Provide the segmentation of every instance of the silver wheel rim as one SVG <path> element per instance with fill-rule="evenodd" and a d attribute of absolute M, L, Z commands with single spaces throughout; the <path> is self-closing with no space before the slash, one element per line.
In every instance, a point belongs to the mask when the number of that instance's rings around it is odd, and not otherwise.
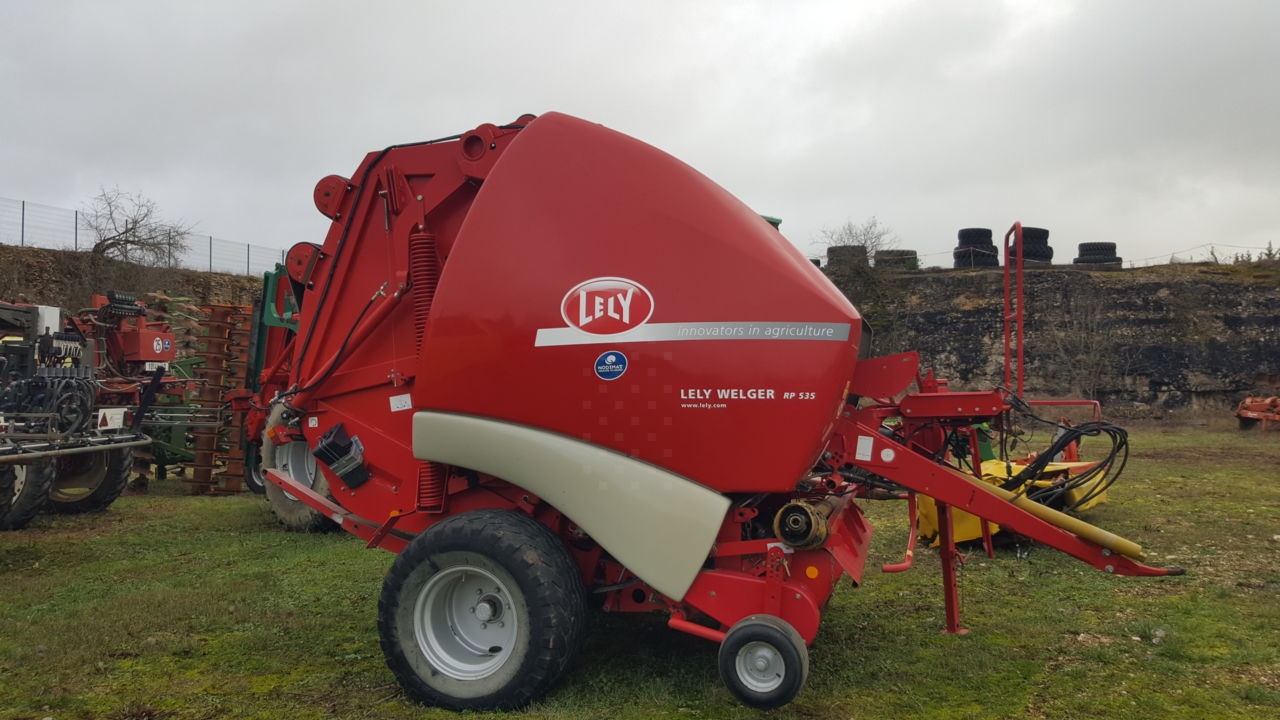
<path fill-rule="evenodd" d="M 316 460 L 305 441 L 292 441 L 277 449 L 279 460 L 279 471 L 289 476 L 296 482 L 310 488 L 313 487 L 316 474 Z M 286 491 L 285 496 L 291 500 L 297 501 L 299 499 Z"/>
<path fill-rule="evenodd" d="M 25 485 L 28 471 L 28 467 L 24 465 L 16 465 L 13 469 L 14 480 L 12 496 L 16 499 L 21 493 Z"/>
<path fill-rule="evenodd" d="M 754 692 L 767 693 L 776 689 L 783 683 L 786 673 L 785 662 L 778 650 L 768 642 L 754 641 L 743 646 L 736 655 L 735 664 L 737 675 L 742 684 Z"/>
<path fill-rule="evenodd" d="M 510 593 L 506 585 L 491 573 L 474 567 L 463 566 L 445 569 L 432 576 L 419 593 L 414 610 L 414 634 L 420 650 L 433 667 L 449 677 L 459 680 L 477 680 L 490 676 L 499 670 L 511 656 L 519 628 Z"/>

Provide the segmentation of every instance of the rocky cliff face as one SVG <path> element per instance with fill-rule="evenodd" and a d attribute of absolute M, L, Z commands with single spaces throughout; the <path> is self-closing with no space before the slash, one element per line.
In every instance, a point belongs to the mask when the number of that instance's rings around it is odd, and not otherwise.
<path fill-rule="evenodd" d="M 1252 392 L 1277 393 L 1264 376 L 1280 374 L 1280 264 L 1244 266 L 1178 265 L 1111 271 L 1086 271 L 1067 266 L 1027 270 L 1025 286 L 1026 394 L 1032 397 L 1091 397 L 1114 409 L 1131 410 L 1222 407 Z M 937 270 L 888 274 L 853 265 L 827 267 L 827 274 L 865 314 L 877 334 L 874 351 L 879 354 L 915 349 L 921 352 L 923 365 L 952 380 L 953 389 L 984 389 L 1003 383 L 1003 270 Z"/>
<path fill-rule="evenodd" d="M 1026 394 L 1034 398 L 1090 397 L 1107 403 L 1110 411 L 1233 406 L 1246 393 L 1280 393 L 1263 378 L 1280 376 L 1280 263 L 1245 265 L 1174 265 L 1113 271 L 1083 271 L 1067 265 L 1028 270 L 1025 284 Z M 876 334 L 873 349 L 877 355 L 918 349 L 924 366 L 951 380 L 953 389 L 986 389 L 1003 383 L 1003 275 L 1001 270 L 934 270 L 895 272 L 871 270 L 855 259 L 826 267 L 827 274 L 869 320 Z M 0 245 L 0 300 L 14 300 L 20 292 L 31 302 L 74 310 L 87 305 L 91 294 L 111 289 L 134 293 L 159 292 L 197 303 L 250 304 L 260 291 L 261 278 L 143 267 L 100 259 L 82 253 Z"/>

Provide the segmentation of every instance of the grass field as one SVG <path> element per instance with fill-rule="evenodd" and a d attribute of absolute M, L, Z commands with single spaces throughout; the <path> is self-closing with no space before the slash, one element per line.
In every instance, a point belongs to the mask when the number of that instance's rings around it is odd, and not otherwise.
<path fill-rule="evenodd" d="M 969 555 L 960 579 L 966 637 L 939 634 L 943 619 L 937 558 L 926 551 L 909 573 L 881 574 L 878 564 L 899 560 L 905 539 L 905 508 L 896 502 L 867 505 L 877 532 L 863 587 L 837 589 L 811 653 L 812 673 L 796 702 L 774 713 L 753 712 L 735 703 L 716 677 L 714 644 L 667 630 L 659 617 L 601 616 L 570 674 L 542 704 L 500 717 L 563 718 L 1148 718 L 1280 718 L 1280 435 L 1222 429 L 1134 429 L 1130 464 L 1107 504 L 1085 514 L 1086 519 L 1145 545 L 1151 564 L 1185 566 L 1186 577 L 1147 579 L 1110 577 L 1048 548 Z M 343 535 L 291 535 L 280 530 L 259 497 L 194 498 L 174 484 L 120 499 L 106 514 L 74 517 L 41 516 L 25 531 L 0 534 L 0 718 L 418 718 L 457 717 L 405 701 L 383 662 L 376 633 L 376 601 L 391 556 Z"/>

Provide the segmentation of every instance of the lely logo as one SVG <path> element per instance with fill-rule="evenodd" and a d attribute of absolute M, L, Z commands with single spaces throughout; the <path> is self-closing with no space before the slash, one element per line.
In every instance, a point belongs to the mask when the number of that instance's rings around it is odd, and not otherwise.
<path fill-rule="evenodd" d="M 561 313 L 567 325 L 595 335 L 613 335 L 631 330 L 645 323 L 653 313 L 654 301 L 648 290 L 638 283 L 627 279 L 614 277 L 604 277 L 588 280 L 571 289 L 562 300 Z"/>

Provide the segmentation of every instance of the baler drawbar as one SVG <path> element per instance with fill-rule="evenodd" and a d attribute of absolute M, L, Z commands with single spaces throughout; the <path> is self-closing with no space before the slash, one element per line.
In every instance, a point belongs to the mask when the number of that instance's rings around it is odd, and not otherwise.
<path fill-rule="evenodd" d="M 1146 566 L 1139 546 L 1032 499 L 1020 473 L 995 486 L 955 462 L 979 423 L 1004 423 L 1029 407 L 1012 391 L 954 392 L 920 368 L 916 353 L 869 358 L 867 326 L 851 303 L 767 221 L 689 166 L 630 137 L 566 115 L 552 113 L 369 154 L 351 179 L 330 175 L 316 186 L 315 205 L 333 221 L 324 245 L 297 244 L 269 283 L 255 340 L 258 397 L 247 426 L 262 430 L 261 460 L 271 506 L 286 527 L 315 531 L 337 526 L 398 555 L 383 584 L 378 627 L 388 664 L 409 697 L 453 709 L 514 708 L 540 698 L 558 681 L 584 636 L 589 597 L 611 612 L 663 612 L 672 628 L 720 643 L 718 668 L 731 693 L 750 706 L 768 708 L 788 703 L 804 685 L 823 609 L 842 576 L 861 583 L 872 531 L 858 504 L 870 498 L 928 496 L 937 505 L 948 631 L 960 632 L 950 509 L 963 510 L 1118 575 L 1170 575 L 1181 571 Z M 1109 458 L 1098 472 L 1120 469 Z"/>

